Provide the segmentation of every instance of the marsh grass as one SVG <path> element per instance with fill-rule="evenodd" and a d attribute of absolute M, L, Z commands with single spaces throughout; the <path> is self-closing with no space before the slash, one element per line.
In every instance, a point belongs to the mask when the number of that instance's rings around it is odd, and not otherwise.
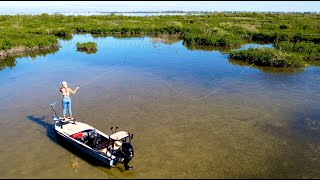
<path fill-rule="evenodd" d="M 78 42 L 76 45 L 78 50 L 96 50 L 97 48 L 97 44 L 95 42 L 91 42 L 81 43 Z"/>
<path fill-rule="evenodd" d="M 249 63 L 253 63 L 257 65 L 267 66 L 280 67 L 303 67 L 307 66 L 306 62 L 303 59 L 300 54 L 289 53 L 284 51 L 270 48 L 265 48 L 261 47 L 263 48 L 250 48 L 246 50 L 240 50 L 232 51 L 230 54 L 230 58 L 233 59 L 245 61 Z"/>
<path fill-rule="evenodd" d="M 277 49 L 282 51 L 275 54 L 272 63 L 261 63 L 261 65 L 292 66 L 301 65 L 305 63 L 298 63 L 296 56 L 301 55 L 303 61 L 318 61 L 320 56 L 319 54 L 320 32 L 320 14 L 282 14 L 260 13 L 211 13 L 213 14 L 195 15 L 153 16 L 142 17 L 110 15 L 77 16 L 53 15 L 44 14 L 38 15 L 0 15 L 0 52 L 8 50 L 20 46 L 30 47 L 54 45 L 58 43 L 58 38 L 65 39 L 70 39 L 74 33 L 89 33 L 96 37 L 109 35 L 122 37 L 127 36 L 152 36 L 163 35 L 174 36 L 183 41 L 184 44 L 190 47 L 236 47 L 243 43 L 248 39 L 255 41 L 274 43 Z M 249 53 L 254 53 L 254 49 L 246 52 Z M 260 49 L 258 53 L 262 53 Z"/>
<path fill-rule="evenodd" d="M 96 53 L 98 49 L 97 48 L 97 44 L 94 42 L 90 42 L 82 43 L 78 42 L 76 45 L 77 47 L 77 51 L 80 52 L 86 52 L 88 54 L 92 54 Z"/>

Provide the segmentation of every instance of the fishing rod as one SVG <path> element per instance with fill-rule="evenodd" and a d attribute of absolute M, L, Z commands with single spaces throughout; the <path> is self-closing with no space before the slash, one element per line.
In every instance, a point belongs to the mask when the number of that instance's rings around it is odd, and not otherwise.
<path fill-rule="evenodd" d="M 193 100 L 199 100 L 204 99 L 210 96 L 215 93 L 219 90 L 223 88 L 223 85 L 219 88 L 215 90 L 212 91 L 206 95 L 201 97 L 197 98 L 190 97 L 183 94 L 178 90 L 171 85 L 169 83 L 162 79 L 150 72 L 145 72 L 151 74 L 152 76 L 166 84 L 167 86 L 175 91 L 180 95 L 188 99 Z M 252 64 L 244 69 L 245 70 L 243 70 L 238 74 L 241 74 L 254 65 L 254 63 Z M 226 80 L 222 80 L 221 82 L 220 80 L 220 83 L 225 81 Z"/>
<path fill-rule="evenodd" d="M 84 86 L 97 79 L 100 77 L 101 77 L 106 74 L 110 72 L 115 71 L 113 69 L 109 71 L 107 71 L 101 74 L 86 82 L 79 86 L 79 88 Z M 75 95 L 75 113 L 78 111 L 76 111 L 78 106 L 78 104 L 77 106 L 78 102 L 77 93 Z"/>
<path fill-rule="evenodd" d="M 150 72 L 143 71 L 143 72 L 148 73 L 157 79 L 161 81 L 165 84 L 171 89 L 172 89 L 178 93 L 180 95 L 185 98 L 192 100 L 200 100 L 208 97 L 215 93 L 223 88 L 223 86 L 217 89 L 212 91 L 206 95 L 201 97 L 197 98 L 190 97 L 183 94 L 182 93 L 167 82 L 164 80 L 160 78 L 154 74 Z M 111 70 L 109 71 L 103 72 L 103 73 L 86 82 L 79 86 L 82 87 L 97 79 L 102 76 L 115 70 Z M 78 106 L 78 102 L 77 93 L 75 95 L 75 111 L 77 110 Z M 245 71 L 254 65 L 254 63 L 247 67 L 238 74 L 241 74 L 245 72 Z M 54 116 L 57 116 L 57 114 L 54 109 L 53 107 L 56 102 L 55 102 L 51 104 L 51 108 L 52 107 L 54 112 Z M 219 82 L 223 82 L 225 80 L 223 80 Z"/>

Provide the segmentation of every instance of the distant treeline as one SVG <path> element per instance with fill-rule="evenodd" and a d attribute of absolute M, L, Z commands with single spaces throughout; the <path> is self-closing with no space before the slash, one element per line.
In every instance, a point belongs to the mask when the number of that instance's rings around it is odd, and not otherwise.
<path fill-rule="evenodd" d="M 193 14 L 204 14 L 223 13 L 260 13 L 279 14 L 319 14 L 320 12 L 310 12 L 294 11 L 290 12 L 278 11 L 263 11 L 265 12 L 257 11 L 184 11 L 174 10 L 170 10 L 168 11 L 95 11 L 81 12 L 84 13 L 174 13 Z M 56 12 L 56 14 L 63 13 L 68 13 L 66 12 Z M 78 11 L 77 13 L 79 13 Z"/>
<path fill-rule="evenodd" d="M 148 17 L 109 15 L 75 16 L 55 15 L 42 14 L 40 15 L 0 15 L 0 50 L 7 50 L 19 46 L 25 46 L 29 47 L 40 46 L 47 46 L 58 43 L 58 38 L 71 38 L 73 33 L 90 33 L 96 36 L 103 35 L 128 35 L 133 36 L 165 34 L 174 35 L 178 36 L 186 45 L 199 46 L 233 47 L 244 43 L 248 40 L 259 42 L 266 42 L 276 44 L 276 50 L 283 51 L 293 56 L 298 56 L 302 58 L 301 61 L 319 60 L 320 24 L 320 14 L 283 14 L 261 13 L 212 13 L 214 14 L 193 15 L 147 16 Z"/>

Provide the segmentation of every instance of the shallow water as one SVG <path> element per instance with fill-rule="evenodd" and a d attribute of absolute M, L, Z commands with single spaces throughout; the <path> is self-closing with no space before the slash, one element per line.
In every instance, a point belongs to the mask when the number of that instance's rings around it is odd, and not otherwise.
<path fill-rule="evenodd" d="M 320 96 L 317 92 L 320 85 L 320 67 L 311 67 L 299 70 L 287 69 L 263 68 L 228 59 L 228 55 L 215 51 L 190 50 L 184 46 L 181 41 L 171 44 L 153 41 L 152 38 L 116 38 L 112 37 L 94 38 L 89 35 L 75 35 L 72 40 L 60 41 L 61 48 L 56 53 L 34 58 L 16 58 L 16 66 L 0 70 L 0 152 L 0 173 L 2 178 L 320 178 Z M 60 84 L 65 79 L 71 88 L 82 85 L 77 94 L 72 96 L 74 116 L 80 121 L 91 125 L 108 134 L 111 126 L 119 126 L 119 130 L 125 130 L 134 134 L 133 144 L 135 151 L 135 157 L 129 164 L 135 166 L 135 171 L 124 171 L 123 165 L 110 169 L 97 165 L 92 161 L 57 143 L 53 137 L 50 103 L 57 100 L 57 111 L 61 112 L 61 96 L 58 91 Z M 98 46 L 98 51 L 92 55 L 76 51 L 76 42 L 95 41 Z"/>

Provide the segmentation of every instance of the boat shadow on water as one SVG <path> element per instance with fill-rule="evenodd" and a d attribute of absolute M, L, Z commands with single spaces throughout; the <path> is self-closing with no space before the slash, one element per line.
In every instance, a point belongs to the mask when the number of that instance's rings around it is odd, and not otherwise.
<path fill-rule="evenodd" d="M 109 175 L 113 176 L 112 169 L 116 169 L 121 172 L 126 172 L 122 168 L 117 166 L 117 167 L 111 169 L 111 167 L 105 164 L 100 162 L 93 158 L 78 150 L 67 141 L 62 138 L 58 136 L 55 130 L 54 124 L 48 123 L 46 121 L 46 116 L 38 117 L 33 116 L 35 115 L 30 115 L 26 117 L 28 118 L 27 119 L 39 125 L 45 129 L 47 133 L 42 132 L 39 128 L 38 131 L 41 133 L 47 136 L 52 142 L 57 144 L 64 148 L 65 149 L 88 163 L 93 166 L 98 168 L 103 171 Z"/>

